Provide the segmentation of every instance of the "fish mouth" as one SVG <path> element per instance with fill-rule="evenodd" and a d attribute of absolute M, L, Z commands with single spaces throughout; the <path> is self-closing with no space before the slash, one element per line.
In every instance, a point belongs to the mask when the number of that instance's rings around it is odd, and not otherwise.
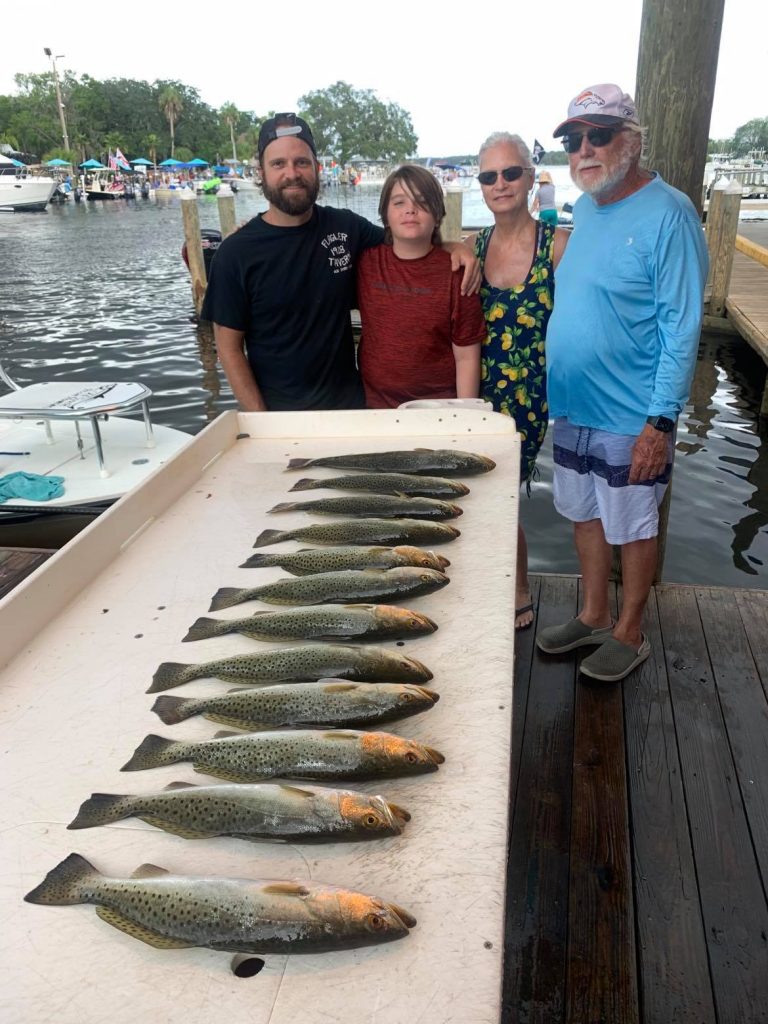
<path fill-rule="evenodd" d="M 424 746 L 423 748 L 426 752 L 429 758 L 436 766 L 445 762 L 445 756 L 437 750 L 428 746 Z"/>
<path fill-rule="evenodd" d="M 439 555 L 435 555 L 436 560 L 441 564 L 442 568 L 447 568 L 452 563 L 445 556 Z"/>
<path fill-rule="evenodd" d="M 416 672 L 422 673 L 424 677 L 422 681 L 430 681 L 433 677 L 433 673 L 421 662 L 414 658 L 408 658 L 408 660 L 411 664 Z"/>
<path fill-rule="evenodd" d="M 468 495 L 470 492 L 470 488 L 466 485 L 460 482 L 455 482 L 454 487 L 455 485 L 456 493 L 463 495 Z"/>
<path fill-rule="evenodd" d="M 454 504 L 450 504 L 450 508 L 454 517 L 458 517 L 464 514 L 464 510 L 459 506 Z"/>
<path fill-rule="evenodd" d="M 423 628 L 426 631 L 433 633 L 438 630 L 438 625 L 434 621 L 424 614 L 412 612 L 412 614 Z"/>
<path fill-rule="evenodd" d="M 489 470 L 495 469 L 496 464 L 493 460 L 488 457 L 484 456 L 478 456 L 483 463 L 487 466 Z"/>
<path fill-rule="evenodd" d="M 423 696 L 431 700 L 433 704 L 439 702 L 440 696 L 436 691 L 420 686 L 416 686 L 415 689 Z"/>
<path fill-rule="evenodd" d="M 383 800 L 384 805 L 393 821 L 402 831 L 402 826 L 411 820 L 411 815 L 407 810 L 396 804 Z"/>
<path fill-rule="evenodd" d="M 416 926 L 417 922 L 416 918 L 406 910 L 397 904 L 389 903 L 386 905 L 392 914 L 406 929 L 410 929 Z"/>

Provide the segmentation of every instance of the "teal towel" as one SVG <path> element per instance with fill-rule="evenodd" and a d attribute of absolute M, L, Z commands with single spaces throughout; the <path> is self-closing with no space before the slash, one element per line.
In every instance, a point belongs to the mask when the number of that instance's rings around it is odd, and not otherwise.
<path fill-rule="evenodd" d="M 22 472 L 15 472 L 0 477 L 0 505 L 13 498 L 36 501 L 47 501 L 60 496 L 64 493 L 64 478 L 60 476 L 46 476 Z"/>

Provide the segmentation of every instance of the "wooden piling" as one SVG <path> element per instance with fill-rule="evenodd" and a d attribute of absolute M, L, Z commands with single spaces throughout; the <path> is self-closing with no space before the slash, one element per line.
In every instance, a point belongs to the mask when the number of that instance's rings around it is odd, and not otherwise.
<path fill-rule="evenodd" d="M 195 194 L 190 190 L 185 189 L 182 193 L 181 201 L 186 248 L 192 287 L 193 299 L 197 315 L 200 315 L 207 285 L 207 279 L 202 248 L 200 223 L 197 200 Z"/>
<path fill-rule="evenodd" d="M 230 192 L 230 194 L 219 194 L 217 197 L 217 202 L 222 238 L 225 238 L 236 231 L 235 199 L 235 195 Z"/>
<path fill-rule="evenodd" d="M 460 189 L 452 190 L 449 185 L 449 189 L 445 195 L 446 215 L 441 224 L 441 237 L 444 242 L 450 242 L 461 241 L 462 233 L 462 214 L 463 194 Z"/>
<path fill-rule="evenodd" d="M 708 312 L 711 317 L 723 317 L 725 313 L 725 305 L 729 288 L 738 227 L 742 191 L 739 182 L 720 180 L 712 189 L 706 227 L 706 234 L 710 260 L 709 283 L 711 287 Z"/>

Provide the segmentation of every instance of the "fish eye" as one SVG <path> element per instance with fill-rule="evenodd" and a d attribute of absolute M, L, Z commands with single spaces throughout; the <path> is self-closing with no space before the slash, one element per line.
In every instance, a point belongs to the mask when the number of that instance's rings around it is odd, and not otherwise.
<path fill-rule="evenodd" d="M 419 759 L 413 751 L 406 752 L 405 759 L 406 761 L 412 764 L 417 763 Z"/>
<path fill-rule="evenodd" d="M 431 580 L 431 576 L 425 573 L 426 574 L 422 574 L 421 578 L 423 582 L 428 582 Z"/>
<path fill-rule="evenodd" d="M 415 628 L 419 625 L 419 621 L 415 618 L 409 618 L 408 623 L 411 628 Z"/>
<path fill-rule="evenodd" d="M 368 928 L 372 931 L 381 931 L 385 926 L 384 918 L 380 915 L 374 913 L 367 915 L 366 922 Z"/>
<path fill-rule="evenodd" d="M 414 701 L 414 695 L 408 692 L 407 692 L 400 695 L 400 701 L 406 703 Z"/>
<path fill-rule="evenodd" d="M 373 828 L 380 826 L 382 823 L 380 817 L 372 813 L 368 813 L 363 819 L 363 823 L 366 827 Z"/>

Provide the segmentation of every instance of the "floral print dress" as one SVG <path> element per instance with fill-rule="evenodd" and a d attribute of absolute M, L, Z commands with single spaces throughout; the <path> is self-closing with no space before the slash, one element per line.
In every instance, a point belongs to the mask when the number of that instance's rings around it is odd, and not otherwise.
<path fill-rule="evenodd" d="M 545 335 L 554 300 L 554 226 L 539 221 L 533 258 L 526 280 L 510 289 L 500 289 L 489 284 L 484 273 L 480 294 L 489 334 L 483 345 L 481 360 L 481 396 L 492 403 L 495 411 L 514 417 L 521 440 L 521 482 L 530 482 L 537 455 L 546 433 L 548 422 L 546 385 Z M 485 257 L 494 227 L 481 229 L 476 240 L 475 253 L 484 271 Z"/>

